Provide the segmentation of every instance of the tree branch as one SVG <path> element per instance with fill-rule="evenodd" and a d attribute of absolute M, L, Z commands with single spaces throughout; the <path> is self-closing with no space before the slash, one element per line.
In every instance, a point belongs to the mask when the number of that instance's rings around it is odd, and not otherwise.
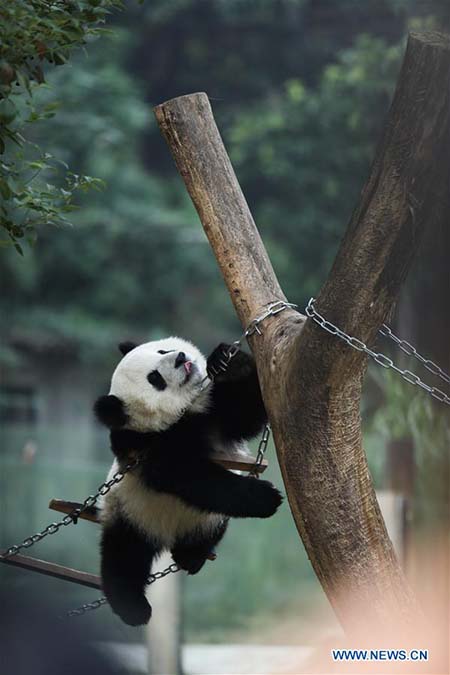
<path fill-rule="evenodd" d="M 206 234 L 216 256 L 236 310 L 243 325 L 247 325 L 266 304 L 274 300 L 285 299 L 233 169 L 214 120 L 207 95 L 202 92 L 174 99 L 155 108 L 155 115 L 172 152 L 177 166 L 199 215 Z"/>
<path fill-rule="evenodd" d="M 351 632 L 384 630 L 388 633 L 417 612 L 417 606 L 397 562 L 375 496 L 362 445 L 359 405 L 366 358 L 308 320 L 297 313 L 288 310 L 265 322 L 263 335 L 249 339 L 255 355 L 265 403 L 274 432 L 277 452 L 293 516 L 317 576 L 344 627 Z M 418 244 L 423 227 L 432 219 L 447 225 L 450 160 L 449 88 L 450 54 L 448 38 L 435 34 L 411 36 L 384 134 L 378 148 L 374 165 L 339 251 L 331 273 L 317 300 L 318 310 L 345 330 L 369 343 L 392 306 Z M 193 94 L 164 103 L 154 111 L 198 212 L 243 325 L 247 325 L 269 301 L 284 298 L 224 148 L 206 94 Z M 355 620 L 354 603 L 361 609 Z"/>

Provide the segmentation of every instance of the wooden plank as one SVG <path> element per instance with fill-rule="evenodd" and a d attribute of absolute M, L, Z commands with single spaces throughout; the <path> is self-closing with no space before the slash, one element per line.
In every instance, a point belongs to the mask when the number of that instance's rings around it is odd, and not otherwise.
<path fill-rule="evenodd" d="M 85 572 L 79 571 L 68 567 L 19 554 L 6 558 L 1 557 L 5 550 L 0 550 L 0 558 L 0 562 L 8 565 L 15 566 L 45 575 L 91 588 L 97 589 L 101 589 L 101 581 L 99 576 Z"/>
<path fill-rule="evenodd" d="M 211 456 L 214 461 L 229 470 L 249 471 L 255 466 L 255 460 L 251 455 L 247 456 L 237 453 L 222 455 L 216 453 Z M 52 499 L 49 503 L 49 508 L 56 511 L 66 514 L 71 513 L 74 509 L 81 508 L 82 503 L 60 499 Z M 100 511 L 97 507 L 93 506 L 85 510 L 79 515 L 79 519 L 85 520 L 96 523 L 100 522 L 99 515 Z M 259 474 L 264 472 L 267 468 L 268 464 L 267 460 L 263 459 L 261 463 L 257 468 Z"/>
<path fill-rule="evenodd" d="M 222 455 L 214 453 L 216 454 L 211 455 L 211 459 L 225 468 L 230 470 L 251 471 L 255 465 L 255 458 L 251 456 L 247 456 L 237 453 Z M 259 474 L 264 472 L 269 464 L 264 458 L 259 466 L 258 464 L 257 471 Z"/>
<path fill-rule="evenodd" d="M 255 458 L 249 455 L 248 456 L 238 453 L 228 453 L 226 456 L 215 452 L 211 457 L 214 461 L 229 470 L 242 471 L 251 471 L 255 465 Z M 56 511 L 67 514 L 71 513 L 75 508 L 81 508 L 81 503 L 57 499 L 52 499 L 49 504 L 49 508 Z M 87 521 L 99 523 L 99 509 L 94 506 L 87 509 L 80 514 L 79 518 Z M 256 469 L 259 475 L 267 469 L 268 464 L 267 460 L 263 459 Z"/>
<path fill-rule="evenodd" d="M 52 499 L 49 504 L 49 508 L 56 511 L 66 514 L 70 513 L 75 509 L 82 508 L 82 504 L 77 502 L 63 500 L 61 499 Z M 95 507 L 89 507 L 79 515 L 79 519 L 87 520 L 88 521 L 98 523 L 99 521 L 99 509 Z"/>

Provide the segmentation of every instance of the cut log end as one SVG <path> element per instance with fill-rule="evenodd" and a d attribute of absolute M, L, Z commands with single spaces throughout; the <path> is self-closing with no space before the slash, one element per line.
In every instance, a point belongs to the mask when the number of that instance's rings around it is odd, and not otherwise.
<path fill-rule="evenodd" d="M 423 32 L 419 33 L 415 32 L 411 32 L 409 36 L 410 40 L 434 47 L 450 50 L 450 35 L 435 31 L 430 32 Z"/>

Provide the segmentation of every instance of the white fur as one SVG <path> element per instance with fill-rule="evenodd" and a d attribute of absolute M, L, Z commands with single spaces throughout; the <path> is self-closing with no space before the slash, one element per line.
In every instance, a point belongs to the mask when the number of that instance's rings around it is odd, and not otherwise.
<path fill-rule="evenodd" d="M 104 497 L 101 514 L 102 521 L 106 524 L 113 522 L 121 513 L 137 528 L 163 548 L 170 549 L 178 538 L 194 530 L 204 531 L 215 529 L 224 517 L 218 514 L 207 514 L 185 504 L 181 499 L 166 493 L 159 493 L 146 487 L 137 476 L 130 473 Z M 108 475 L 108 481 L 118 470 L 118 463 L 114 462 Z"/>
<path fill-rule="evenodd" d="M 138 431 L 160 431 L 171 427 L 188 408 L 193 412 L 201 412 L 207 408 L 208 404 L 210 384 L 202 388 L 202 381 L 206 376 L 206 359 L 192 343 L 177 337 L 171 337 L 138 346 L 123 357 L 112 376 L 110 394 L 115 395 L 123 401 L 129 419 L 128 428 Z M 192 374 L 188 382 L 184 383 L 186 374 L 182 367 L 174 368 L 175 359 L 180 351 L 184 352 L 188 360 L 192 362 Z M 147 377 L 152 370 L 158 370 L 168 384 L 165 390 L 159 391 L 148 382 Z M 170 351 L 170 354 L 160 355 L 158 350 Z"/>
<path fill-rule="evenodd" d="M 185 411 L 200 412 L 208 410 L 211 382 L 203 388 L 202 382 L 206 375 L 206 359 L 194 345 L 180 338 L 171 337 L 141 345 L 126 354 L 117 367 L 112 378 L 110 393 L 123 400 L 129 420 L 126 427 L 138 431 L 162 431 L 177 422 Z M 101 505 L 103 522 L 112 523 L 121 513 L 149 537 L 158 541 L 163 548 L 171 548 L 176 539 L 194 530 L 207 531 L 216 527 L 224 517 L 219 514 L 208 514 L 187 505 L 181 499 L 166 493 L 159 493 L 146 487 L 136 474 L 129 473 L 105 496 Z M 231 451 L 247 454 L 246 443 L 222 444 L 217 436 L 210 440 L 212 448 L 224 455 Z M 174 368 L 174 362 L 179 351 L 184 351 L 187 357 L 194 364 L 191 378 L 185 383 L 186 374 L 183 368 Z M 167 382 L 167 388 L 162 391 L 156 389 L 147 381 L 147 375 L 156 368 Z M 114 461 L 108 476 L 108 481 L 118 469 L 118 464 Z M 157 354 L 160 349 L 173 352 L 165 355 Z"/>

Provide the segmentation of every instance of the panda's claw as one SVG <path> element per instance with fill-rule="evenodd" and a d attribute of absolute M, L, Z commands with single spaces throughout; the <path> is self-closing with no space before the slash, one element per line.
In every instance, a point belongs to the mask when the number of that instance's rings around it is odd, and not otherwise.
<path fill-rule="evenodd" d="M 113 600 L 109 599 L 113 612 L 119 616 L 123 621 L 129 625 L 134 626 L 144 625 L 148 623 L 152 615 L 152 608 L 144 596 L 138 596 L 134 598 L 127 596 L 118 601 L 117 599 Z"/>

